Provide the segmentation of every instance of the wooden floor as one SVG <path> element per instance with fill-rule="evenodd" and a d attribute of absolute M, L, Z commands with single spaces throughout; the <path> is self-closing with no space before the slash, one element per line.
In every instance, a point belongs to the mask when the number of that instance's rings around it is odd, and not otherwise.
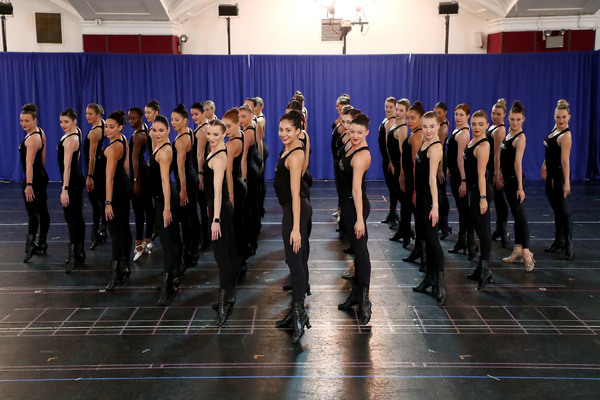
<path fill-rule="evenodd" d="M 22 263 L 27 222 L 19 183 L 0 183 L 0 399 L 503 399 L 538 399 L 597 398 L 600 391 L 600 224 L 600 185 L 593 183 L 574 182 L 570 202 L 574 223 L 575 258 L 567 263 L 562 256 L 542 253 L 554 234 L 552 213 L 540 182 L 528 182 L 526 205 L 536 262 L 534 273 L 526 274 L 521 264 L 503 264 L 500 258 L 510 253 L 495 242 L 492 251 L 493 283 L 482 293 L 464 276 L 477 266 L 463 255 L 447 254 L 457 235 L 443 241 L 448 297 L 446 307 L 439 308 L 432 297 L 412 292 L 411 288 L 423 278 L 416 265 L 400 261 L 410 253 L 388 238 L 392 231 L 380 222 L 387 213 L 386 188 L 382 181 L 367 182 L 372 211 L 368 221 L 370 253 L 373 267 L 371 293 L 374 313 L 369 326 L 357 326 L 355 313 L 338 312 L 337 305 L 348 295 L 349 283 L 340 277 L 351 261 L 335 231 L 335 190 L 332 182 L 316 182 L 312 190 L 313 220 L 310 267 L 312 296 L 306 299 L 312 327 L 302 338 L 302 346 L 292 347 L 290 333 L 273 327 L 289 306 L 290 294 L 281 290 L 288 277 L 280 232 L 281 211 L 269 185 L 267 209 L 257 253 L 251 260 L 248 278 L 238 289 L 237 303 L 225 327 L 217 328 L 212 303 L 217 299 L 218 273 L 211 253 L 203 254 L 197 267 L 188 270 L 179 292 L 166 307 L 155 307 L 163 254 L 158 243 L 152 255 L 144 255 L 133 267 L 130 281 L 111 293 L 104 292 L 110 257 L 109 243 L 87 253 L 87 267 L 66 276 L 67 231 L 59 201 L 59 184 L 51 184 L 49 190 L 52 223 L 47 256 L 36 256 L 27 264 Z M 457 213 L 451 210 L 450 223 L 457 232 Z M 89 223 L 91 214 L 87 203 L 84 216 Z"/>

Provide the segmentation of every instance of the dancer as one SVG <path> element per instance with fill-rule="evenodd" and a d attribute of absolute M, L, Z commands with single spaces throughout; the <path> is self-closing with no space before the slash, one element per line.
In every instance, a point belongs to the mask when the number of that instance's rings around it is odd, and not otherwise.
<path fill-rule="evenodd" d="M 216 108 L 215 103 L 211 100 L 207 100 L 203 103 L 205 111 L 205 116 L 208 122 L 212 120 L 218 119 L 215 113 Z"/>
<path fill-rule="evenodd" d="M 410 106 L 410 101 L 404 98 L 398 101 L 395 108 L 395 123 L 388 132 L 387 145 L 391 168 L 394 177 L 393 182 L 396 195 L 401 205 L 400 219 L 398 229 L 395 235 L 389 239 L 392 241 L 410 241 L 410 207 L 404 207 L 402 205 L 407 203 L 402 199 L 403 193 L 400 186 L 400 174 L 402 170 L 402 144 L 407 137 L 408 133 L 408 126 L 406 122 L 407 111 Z"/>
<path fill-rule="evenodd" d="M 146 104 L 144 111 L 144 115 L 148 123 L 152 124 L 157 116 L 160 114 L 160 106 L 158 100 L 153 100 Z M 150 134 L 151 143 L 149 149 L 149 154 L 154 151 L 155 147 L 155 142 L 153 136 Z"/>
<path fill-rule="evenodd" d="M 535 264 L 533 254 L 529 249 L 529 230 L 527 220 L 524 213 L 523 202 L 525 198 L 524 185 L 524 176 L 522 170 L 522 165 L 523 157 L 526 145 L 526 138 L 522 128 L 525 118 L 525 109 L 520 101 L 515 101 L 512 106 L 508 117 L 510 126 L 509 131 L 504 140 L 501 147 L 500 162 L 506 197 L 515 222 L 515 234 L 514 247 L 510 256 L 503 258 L 503 262 L 515 262 L 521 258 L 527 273 L 533 271 Z"/>
<path fill-rule="evenodd" d="M 227 150 L 224 140 L 226 128 L 225 124 L 218 119 L 208 122 L 207 136 L 210 147 L 210 151 L 203 166 L 205 189 L 208 201 L 209 217 L 212 222 L 211 227 L 211 235 L 215 260 L 219 269 L 219 290 L 217 308 L 217 325 L 222 326 L 225 322 L 235 303 L 235 286 L 239 269 L 239 265 L 235 248 L 235 241 L 233 229 L 233 209 L 229 200 L 228 185 L 226 176 L 227 162 Z"/>
<path fill-rule="evenodd" d="M 84 142 L 84 151 L 85 161 L 88 168 L 86 183 L 86 187 L 91 205 L 93 218 L 90 249 L 93 250 L 101 243 L 105 243 L 107 238 L 106 231 L 106 218 L 102 208 L 105 197 L 105 193 L 106 179 L 105 175 L 106 169 L 106 160 L 103 151 L 106 136 L 105 133 L 105 121 L 101 118 L 105 111 L 100 105 L 94 103 L 87 105 L 86 112 L 86 120 L 93 126 L 86 136 Z"/>
<path fill-rule="evenodd" d="M 291 274 L 292 303 L 291 308 L 285 317 L 276 323 L 277 328 L 292 327 L 294 331 L 292 338 L 292 344 L 297 344 L 304 333 L 304 327 L 310 328 L 309 318 L 304 308 L 304 298 L 308 288 L 308 263 L 309 251 L 308 244 L 310 232 L 310 223 L 312 216 L 312 209 L 309 198 L 308 186 L 302 179 L 305 157 L 305 147 L 300 140 L 302 115 L 299 111 L 293 111 L 281 117 L 279 125 L 279 136 L 284 146 L 275 169 L 275 175 L 274 188 L 283 212 L 282 221 L 282 236 L 285 252 L 285 259 Z"/>
<path fill-rule="evenodd" d="M 492 109 L 491 117 L 493 125 L 486 131 L 486 136 L 490 144 L 490 154 L 487 170 L 488 168 L 489 179 L 492 181 L 494 190 L 494 198 L 488 197 L 489 202 L 494 201 L 496 212 L 496 228 L 491 237 L 493 241 L 500 238 L 502 247 L 506 249 L 510 240 L 510 236 L 507 229 L 508 205 L 505 198 L 502 175 L 500 168 L 500 159 L 501 145 L 506 135 L 506 130 L 504 120 L 506 113 L 506 101 L 503 99 L 499 99 Z"/>
<path fill-rule="evenodd" d="M 457 208 L 459 216 L 459 225 L 458 240 L 453 249 L 448 250 L 451 253 L 458 253 L 462 250 L 464 255 L 468 250 L 468 259 L 471 260 L 476 256 L 477 247 L 474 240 L 474 233 L 471 219 L 467 194 L 466 175 L 464 167 L 464 150 L 470 139 L 469 122 L 470 112 L 470 108 L 466 103 L 462 103 L 455 107 L 454 113 L 456 128 L 449 137 L 447 142 L 448 172 L 450 176 L 450 183 L 452 192 Z"/>
<path fill-rule="evenodd" d="M 142 121 L 143 111 L 137 107 L 132 107 L 128 113 L 128 120 L 134 131 L 129 142 L 129 159 L 130 181 L 133 189 L 131 193 L 131 201 L 135 217 L 136 234 L 135 237 L 135 244 L 133 256 L 133 261 L 137 261 L 144 253 L 151 254 L 153 246 L 152 239 L 153 234 L 155 210 L 152 200 L 152 193 L 148 165 L 146 161 L 146 154 L 150 144 L 149 133 L 148 126 Z M 144 224 L 147 226 L 144 232 Z"/>
<path fill-rule="evenodd" d="M 440 201 L 439 202 L 439 222 L 438 227 L 441 232 L 440 239 L 443 240 L 453 232 L 448 222 L 449 210 L 449 202 L 446 190 L 446 176 L 447 166 L 446 145 L 448 137 L 449 123 L 447 119 L 447 108 L 446 104 L 442 102 L 436 103 L 433 111 L 435 112 L 438 118 L 439 127 L 438 132 L 438 137 L 442 145 L 442 149 L 443 153 L 442 162 L 438 171 L 438 193 Z"/>
<path fill-rule="evenodd" d="M 555 252 L 564 249 L 566 260 L 572 260 L 574 253 L 574 249 L 572 241 L 572 219 L 566 198 L 570 195 L 570 154 L 572 143 L 572 136 L 569 126 L 570 116 L 569 104 L 562 98 L 558 103 L 554 113 L 555 127 L 544 141 L 545 149 L 545 160 L 542 167 L 541 174 L 545 182 L 546 193 L 555 216 L 555 238 L 553 243 L 543 251 L 547 252 Z"/>
<path fill-rule="evenodd" d="M 490 212 L 487 199 L 495 196 L 488 176 L 486 172 L 490 155 L 491 144 L 486 135 L 489 124 L 488 116 L 482 109 L 474 113 L 471 119 L 471 126 L 473 137 L 464 150 L 464 165 L 468 188 L 471 220 L 478 237 L 481 251 L 478 266 L 468 278 L 478 281 L 478 290 L 482 289 L 491 281 L 492 273 L 489 267 L 489 262 L 491 250 L 490 219 Z"/>
<path fill-rule="evenodd" d="M 34 254 L 47 254 L 47 235 L 50 225 L 50 218 L 47 206 L 47 193 L 48 177 L 45 167 L 45 152 L 46 136 L 42 129 L 37 126 L 38 121 L 37 117 L 38 109 L 35 104 L 24 104 L 20 116 L 20 123 L 26 134 L 19 147 L 21 163 L 25 177 L 23 188 L 25 206 L 28 216 L 28 233 L 26 239 L 25 256 L 23 262 L 28 262 Z M 39 229 L 39 242 L 35 240 Z"/>
<path fill-rule="evenodd" d="M 369 299 L 369 292 L 371 269 L 370 257 L 367 245 L 368 233 L 366 226 L 366 221 L 370 212 L 370 204 L 366 195 L 365 174 L 371 164 L 371 156 L 366 140 L 369 130 L 369 118 L 363 114 L 358 114 L 352 121 L 349 132 L 351 147 L 340 160 L 340 178 L 342 221 L 345 226 L 349 241 L 355 255 L 355 270 L 356 274 L 351 293 L 344 303 L 338 305 L 338 309 L 348 311 L 353 305 L 358 304 L 358 318 L 361 325 L 367 324 L 371 317 L 371 303 Z"/>
<path fill-rule="evenodd" d="M 204 190 L 203 173 L 202 171 L 204 162 L 209 150 L 207 143 L 206 131 L 208 124 L 206 117 L 205 107 L 203 103 L 194 103 L 191 107 L 191 115 L 196 127 L 193 132 L 194 139 L 192 149 L 192 158 L 193 166 L 197 172 L 198 181 L 199 181 L 197 197 L 200 210 L 200 222 L 201 226 L 199 238 L 199 252 L 203 252 L 207 250 L 210 245 L 210 223 L 208 219 L 207 202 Z"/>
<path fill-rule="evenodd" d="M 182 231 L 183 247 L 183 260 L 184 268 L 182 272 L 186 269 L 196 264 L 199 257 L 199 249 L 200 221 L 198 217 L 197 206 L 197 199 L 199 184 L 197 172 L 192 163 L 192 150 L 194 139 L 193 131 L 188 126 L 189 114 L 184 105 L 180 103 L 171 113 L 171 123 L 173 127 L 177 132 L 177 136 L 173 142 L 172 149 L 173 153 L 172 168 L 174 172 L 177 188 L 179 192 L 180 206 L 180 222 Z"/>
<path fill-rule="evenodd" d="M 116 110 L 111 113 L 106 122 L 106 132 L 110 142 L 104 151 L 106 159 L 106 192 L 105 211 L 109 232 L 111 236 L 112 257 L 111 264 L 111 272 L 108 284 L 105 289 L 110 292 L 117 284 L 130 275 L 129 260 L 132 244 L 132 238 L 129 226 L 130 196 L 130 183 L 128 175 L 129 164 L 128 160 L 129 154 L 127 141 L 122 132 L 123 125 L 126 123 L 125 112 L 121 110 Z"/>
<path fill-rule="evenodd" d="M 60 198 L 69 234 L 68 258 L 65 264 L 65 272 L 70 273 L 73 269 L 82 267 L 86 256 L 84 249 L 85 225 L 83 217 L 83 189 L 85 185 L 85 180 L 79 166 L 79 158 L 81 143 L 81 132 L 77 125 L 77 116 L 72 108 L 67 108 L 60 115 L 60 125 L 64 133 L 57 146 L 58 162 L 62 180 L 62 187 Z"/>
<path fill-rule="evenodd" d="M 378 143 L 382 159 L 382 167 L 384 174 L 385 180 L 389 195 L 389 212 L 385 219 L 380 222 L 383 223 L 389 223 L 391 228 L 399 218 L 396 211 L 398 200 L 395 191 L 394 176 L 391 165 L 387 148 L 387 140 L 388 132 L 395 123 L 396 118 L 395 113 L 395 109 L 397 101 L 394 97 L 388 97 L 385 101 L 384 105 L 385 109 L 385 117 L 379 127 Z"/>
<path fill-rule="evenodd" d="M 417 287 L 413 287 L 414 292 L 426 293 L 427 287 L 433 287 L 432 293 L 436 298 L 438 306 L 444 306 L 446 298 L 446 291 L 444 275 L 444 257 L 437 232 L 439 216 L 438 170 L 442 160 L 443 152 L 441 142 L 438 138 L 439 124 L 436 112 L 430 111 L 423 115 L 422 121 L 423 133 L 423 142 L 415 157 L 415 205 L 416 209 L 415 218 L 415 223 L 420 225 L 423 238 L 425 242 L 424 251 L 427 251 L 426 277 Z"/>
<path fill-rule="evenodd" d="M 257 240 L 260 233 L 261 227 L 258 199 L 258 184 L 260 173 L 259 167 L 256 162 L 258 157 L 256 129 L 252 118 L 253 114 L 251 109 L 248 105 L 244 105 L 239 108 L 239 118 L 244 138 L 244 151 L 247 164 L 247 178 L 246 209 L 246 227 L 250 245 L 248 256 L 254 255 L 258 246 Z"/>

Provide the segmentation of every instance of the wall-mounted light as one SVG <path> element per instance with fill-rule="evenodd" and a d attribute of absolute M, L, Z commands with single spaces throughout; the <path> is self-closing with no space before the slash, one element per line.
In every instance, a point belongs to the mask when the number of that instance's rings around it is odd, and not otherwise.
<path fill-rule="evenodd" d="M 187 35 L 183 34 L 179 36 L 179 39 L 181 43 L 186 43 L 189 39 L 189 37 Z"/>

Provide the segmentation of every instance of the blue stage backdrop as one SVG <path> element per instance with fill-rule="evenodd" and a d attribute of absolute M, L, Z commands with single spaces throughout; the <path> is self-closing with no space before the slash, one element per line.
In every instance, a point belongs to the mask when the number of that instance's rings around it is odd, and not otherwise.
<path fill-rule="evenodd" d="M 469 103 L 472 111 L 483 109 L 489 113 L 496 100 L 502 96 L 510 104 L 518 98 L 527 109 L 524 127 L 528 141 L 523 171 L 529 179 L 539 179 L 539 172 L 544 156 L 543 139 L 553 127 L 553 112 L 558 98 L 565 98 L 571 104 L 573 143 L 571 172 L 573 179 L 596 178 L 600 169 L 600 122 L 600 52 L 486 55 L 421 55 L 273 56 L 269 55 L 231 56 L 11 53 L 0 53 L 0 119 L 5 122 L 3 135 L 6 144 L 0 149 L 0 179 L 23 180 L 16 150 L 24 135 L 19 125 L 19 115 L 22 104 L 33 102 L 40 108 L 39 124 L 47 134 L 47 169 L 52 180 L 60 180 L 56 158 L 56 144 L 62 134 L 58 121 L 60 112 L 67 107 L 73 107 L 79 115 L 79 124 L 85 134 L 91 128 L 85 119 L 85 104 L 96 102 L 104 106 L 107 113 L 118 108 L 126 110 L 133 106 L 143 107 L 151 98 L 159 100 L 163 114 L 168 116 L 177 103 L 182 102 L 188 107 L 194 102 L 210 99 L 216 103 L 218 116 L 230 108 L 242 104 L 246 97 L 260 96 L 264 99 L 267 122 L 266 142 L 272 152 L 266 166 L 266 178 L 272 178 L 277 156 L 282 147 L 277 134 L 278 120 L 295 90 L 301 90 L 305 96 L 309 115 L 308 127 L 312 145 L 311 172 L 315 178 L 330 180 L 333 176 L 330 144 L 331 124 L 337 116 L 334 105 L 341 92 L 350 94 L 354 106 L 363 110 L 372 120 L 368 141 L 372 149 L 372 166 L 367 178 L 383 178 L 377 142 L 377 129 L 384 116 L 384 99 L 389 96 L 422 101 L 426 109 L 431 109 L 436 101 L 444 101 L 449 107 L 449 119 L 453 125 L 452 109 L 460 102 Z M 125 131 L 128 136 L 131 130 L 128 126 Z"/>

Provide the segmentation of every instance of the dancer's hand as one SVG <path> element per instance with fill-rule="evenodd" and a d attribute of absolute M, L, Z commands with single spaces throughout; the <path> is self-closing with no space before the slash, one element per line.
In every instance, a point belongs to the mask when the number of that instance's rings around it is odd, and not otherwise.
<path fill-rule="evenodd" d="M 356 236 L 357 239 L 359 239 L 363 237 L 365 233 L 365 225 L 363 221 L 357 221 L 354 226 L 354 232 Z"/>
<path fill-rule="evenodd" d="M 300 250 L 301 246 L 301 235 L 299 230 L 292 230 L 291 234 L 290 235 L 290 244 L 293 248 L 293 252 L 297 254 Z"/>

